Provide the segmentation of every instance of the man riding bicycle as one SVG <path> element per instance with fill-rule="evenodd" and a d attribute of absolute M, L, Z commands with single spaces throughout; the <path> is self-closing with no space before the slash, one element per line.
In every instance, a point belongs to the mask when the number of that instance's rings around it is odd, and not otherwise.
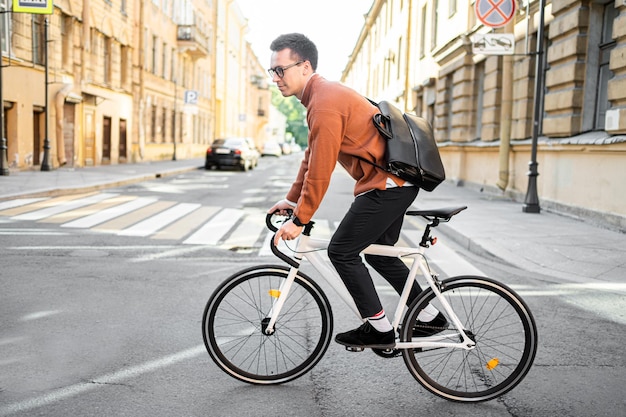
<path fill-rule="evenodd" d="M 276 234 L 275 241 L 296 239 L 301 233 L 303 226 L 309 222 L 321 203 L 330 183 L 332 173 L 338 161 L 356 181 L 354 191 L 355 199 L 332 237 L 328 250 L 328 256 L 354 300 L 364 323 L 356 329 L 338 334 L 334 340 L 342 345 L 369 348 L 392 348 L 395 343 L 395 333 L 385 313 L 370 274 L 360 255 L 369 244 L 393 245 L 398 241 L 405 213 L 418 194 L 418 187 L 364 161 L 384 165 L 386 143 L 371 120 L 378 111 L 364 96 L 338 82 L 328 81 L 316 73 L 318 55 L 316 45 L 302 34 L 293 33 L 279 36 L 269 45 L 272 51 L 270 75 L 284 97 L 296 96 L 307 109 L 307 121 L 309 128 L 308 144 L 296 178 L 285 198 L 270 208 L 269 212 L 279 211 L 282 215 L 293 210 L 293 217 L 284 223 Z M 409 269 L 399 258 L 365 255 L 366 261 L 389 282 L 397 292 L 401 294 Z M 422 324 L 426 329 L 417 331 L 417 335 L 428 336 L 443 330 L 447 324 L 446 320 L 435 308 L 423 310 L 418 317 L 417 327 Z M 416 298 L 421 290 L 416 282 L 410 294 L 409 302 Z"/>

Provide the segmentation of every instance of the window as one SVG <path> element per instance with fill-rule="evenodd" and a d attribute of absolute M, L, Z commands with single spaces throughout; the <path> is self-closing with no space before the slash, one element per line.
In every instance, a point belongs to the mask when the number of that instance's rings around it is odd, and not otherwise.
<path fill-rule="evenodd" d="M 425 57 L 426 49 L 426 36 L 427 14 L 427 5 L 424 5 L 422 8 L 421 22 L 420 35 L 420 58 L 424 58 Z"/>
<path fill-rule="evenodd" d="M 435 49 L 437 45 L 437 41 L 438 19 L 438 12 L 439 2 L 438 0 L 434 0 L 433 5 L 431 20 L 431 50 Z"/>
<path fill-rule="evenodd" d="M 162 110 L 161 129 L 160 135 L 161 137 L 161 142 L 164 143 L 167 141 L 166 138 L 167 118 L 167 110 L 164 106 Z"/>
<path fill-rule="evenodd" d="M 612 36 L 613 28 L 613 24 L 619 13 L 613 2 L 609 2 L 608 4 L 604 5 L 601 38 L 599 46 L 599 54 L 597 90 L 598 92 L 596 99 L 594 117 L 594 129 L 599 130 L 604 130 L 605 126 L 605 118 L 606 112 L 610 107 L 610 103 L 608 99 L 608 82 L 615 74 L 609 69 L 610 54 L 616 43 Z"/>
<path fill-rule="evenodd" d="M 400 81 L 403 68 L 403 57 L 404 55 L 403 50 L 402 37 L 400 37 L 398 41 L 397 59 L 396 68 L 396 70 L 397 68 L 396 79 Z"/>
<path fill-rule="evenodd" d="M 483 110 L 484 92 L 485 70 L 485 61 L 481 61 L 475 65 L 474 83 L 475 111 L 475 130 L 474 139 L 480 139 L 482 135 L 482 124 Z"/>
<path fill-rule="evenodd" d="M 45 56 L 46 52 L 45 50 L 46 44 L 45 40 L 46 20 L 46 16 L 42 15 L 38 15 L 32 14 L 32 60 L 34 64 L 45 65 Z"/>
<path fill-rule="evenodd" d="M 61 21 L 62 62 L 63 68 L 68 71 L 72 71 L 72 58 L 73 46 L 72 42 L 73 38 L 73 19 L 71 15 L 62 14 Z"/>
<path fill-rule="evenodd" d="M 151 112 L 151 136 L 150 138 L 152 143 L 155 143 L 156 141 L 157 118 L 157 106 L 153 104 Z"/>
<path fill-rule="evenodd" d="M 175 143 L 176 141 L 176 113 L 175 108 L 171 113 L 171 137 L 172 143 Z"/>
<path fill-rule="evenodd" d="M 165 80 L 166 76 L 166 72 L 168 60 L 167 59 L 167 46 L 165 42 L 163 42 L 162 47 L 162 54 L 161 71 L 161 75 Z"/>
<path fill-rule="evenodd" d="M 174 82 L 178 81 L 177 80 L 176 67 L 176 52 L 175 48 L 171 48 L 170 62 L 171 60 L 170 67 L 170 80 Z"/>
<path fill-rule="evenodd" d="M 112 70 L 111 72 L 112 48 L 112 41 L 110 37 L 105 37 L 104 42 L 103 66 L 104 75 L 103 76 L 103 80 L 105 84 L 111 84 L 111 76 Z"/>
<path fill-rule="evenodd" d="M 446 119 L 446 132 L 447 138 L 449 141 L 452 137 L 453 123 L 454 118 L 453 99 L 454 92 L 453 75 L 447 76 L 445 81 L 446 83 Z"/>
<path fill-rule="evenodd" d="M 9 31 L 11 22 L 9 18 L 10 14 L 6 13 L 9 8 L 9 2 L 12 0 L 0 0 L 0 36 L 2 40 L 1 48 L 1 52 L 5 54 L 9 54 Z"/>
<path fill-rule="evenodd" d="M 121 84 L 122 88 L 128 88 L 130 79 L 129 75 L 130 71 L 130 47 L 126 46 L 127 45 L 122 45 L 120 49 L 120 70 Z"/>
<path fill-rule="evenodd" d="M 448 0 L 448 16 L 449 18 L 453 16 L 456 14 L 457 8 L 457 0 Z"/>
<path fill-rule="evenodd" d="M 156 75 L 157 73 L 157 50 L 158 38 L 157 36 L 153 36 L 152 40 L 152 44 L 151 67 L 151 72 Z"/>

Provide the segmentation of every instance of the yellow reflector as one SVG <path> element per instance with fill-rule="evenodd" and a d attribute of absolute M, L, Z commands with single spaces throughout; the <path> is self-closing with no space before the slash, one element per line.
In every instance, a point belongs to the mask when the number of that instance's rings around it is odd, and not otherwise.
<path fill-rule="evenodd" d="M 499 360 L 496 358 L 494 358 L 487 362 L 486 367 L 488 370 L 492 370 L 499 365 Z"/>
<path fill-rule="evenodd" d="M 280 295 L 280 291 L 275 289 L 270 289 L 268 292 L 271 297 L 278 298 Z"/>

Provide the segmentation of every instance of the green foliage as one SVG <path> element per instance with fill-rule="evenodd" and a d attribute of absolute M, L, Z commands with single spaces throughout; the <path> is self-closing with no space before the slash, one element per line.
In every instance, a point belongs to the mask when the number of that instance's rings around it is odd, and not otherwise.
<path fill-rule="evenodd" d="M 306 109 L 295 96 L 283 97 L 279 90 L 274 86 L 271 87 L 272 97 L 271 102 L 280 112 L 286 116 L 287 120 L 286 133 L 291 133 L 295 140 L 295 142 L 304 148 L 307 146 L 308 131 L 308 127 L 306 123 Z"/>

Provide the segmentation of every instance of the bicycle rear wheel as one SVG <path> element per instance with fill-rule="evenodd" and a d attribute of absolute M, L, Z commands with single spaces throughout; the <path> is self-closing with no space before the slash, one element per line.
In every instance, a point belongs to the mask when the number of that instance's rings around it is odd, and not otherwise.
<path fill-rule="evenodd" d="M 242 271 L 230 277 L 217 288 L 207 302 L 202 321 L 203 339 L 209 355 L 219 367 L 234 378 L 253 384 L 279 384 L 298 378 L 310 370 L 320 360 L 327 349 L 331 340 L 333 323 L 331 308 L 326 296 L 318 285 L 304 274 L 298 272 L 275 326 L 275 331 L 270 336 L 264 333 L 273 304 L 280 293 L 280 289 L 288 274 L 289 268 L 282 266 L 257 266 Z"/>
<path fill-rule="evenodd" d="M 406 366 L 419 383 L 432 393 L 449 400 L 461 402 L 476 402 L 489 400 L 502 395 L 518 385 L 531 368 L 537 349 L 537 331 L 533 316 L 525 303 L 516 293 L 506 286 L 488 278 L 468 276 L 450 278 L 442 282 L 441 292 L 463 325 L 466 332 L 477 344 L 472 351 L 457 348 L 407 349 L 403 351 Z M 432 289 L 428 289 L 410 306 L 402 328 L 400 337 L 402 341 L 419 340 L 413 337 L 413 326 L 419 313 L 430 303 L 447 317 L 449 327 L 438 335 L 446 335 L 446 341 L 460 342 L 460 336 Z"/>

